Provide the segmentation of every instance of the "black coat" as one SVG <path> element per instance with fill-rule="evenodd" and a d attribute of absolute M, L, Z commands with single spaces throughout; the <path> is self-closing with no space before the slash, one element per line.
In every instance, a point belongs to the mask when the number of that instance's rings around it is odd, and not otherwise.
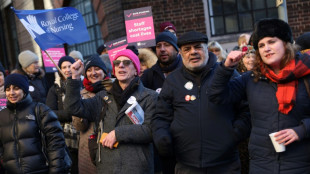
<path fill-rule="evenodd" d="M 249 115 L 247 105 L 242 105 L 242 109 L 238 114 L 236 107 L 241 105 L 216 105 L 209 101 L 207 97 L 207 86 L 211 83 L 213 75 L 214 69 L 217 65 L 216 58 L 213 54 L 209 54 L 209 60 L 205 70 L 202 74 L 200 84 L 198 84 L 192 74 L 187 71 L 184 66 L 169 74 L 164 84 L 157 103 L 155 116 L 152 122 L 152 129 L 154 142 L 159 152 L 163 156 L 169 156 L 174 151 L 177 161 L 186 165 L 200 168 L 230 163 L 238 160 L 237 143 L 246 138 L 247 134 L 240 130 L 249 131 L 250 127 L 249 121 Z"/>
<path fill-rule="evenodd" d="M 211 87 L 210 100 L 220 103 L 225 103 L 234 102 L 246 98 L 248 99 L 251 115 L 252 129 L 249 143 L 250 165 L 250 173 L 261 174 L 309 174 L 310 172 L 310 100 L 303 79 L 298 79 L 298 84 L 296 98 L 296 103 L 292 110 L 286 115 L 283 114 L 278 111 L 278 104 L 276 96 L 277 84 L 269 81 L 267 78 L 263 77 L 257 82 L 252 81 L 254 78 L 252 72 L 248 72 L 237 78 L 231 82 L 227 82 L 234 70 L 220 66 L 215 73 L 214 82 Z M 270 133 L 275 132 L 292 127 L 299 136 L 300 140 L 286 146 L 286 151 L 281 153 L 276 153 L 269 136 Z"/>
<path fill-rule="evenodd" d="M 146 88 L 152 89 L 154 90 L 161 89 L 165 80 L 165 76 L 160 66 L 158 60 L 157 63 L 154 65 L 149 69 L 145 70 L 142 76 L 141 75 L 141 80 Z M 182 66 L 182 61 L 180 55 L 177 56 L 179 56 L 178 59 L 180 59 L 179 62 L 175 68 L 176 69 Z"/>
<path fill-rule="evenodd" d="M 0 146 L 3 147 L 3 164 L 7 173 L 64 173 L 64 164 L 63 160 L 65 156 L 65 142 L 61 127 L 54 112 L 53 112 L 45 105 L 40 105 L 39 112 L 41 119 L 41 126 L 46 138 L 46 143 L 48 144 L 47 153 L 50 162 L 50 166 L 46 166 L 46 161 L 41 149 L 41 138 L 35 115 L 35 109 L 36 103 L 31 101 L 32 99 L 29 94 L 26 98 L 16 104 L 7 103 L 7 108 L 0 111 L 1 118 L 0 125 Z"/>

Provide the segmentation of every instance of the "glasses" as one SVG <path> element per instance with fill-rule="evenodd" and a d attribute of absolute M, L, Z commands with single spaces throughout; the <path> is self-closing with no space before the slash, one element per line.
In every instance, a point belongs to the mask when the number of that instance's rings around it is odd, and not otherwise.
<path fill-rule="evenodd" d="M 124 66 L 128 66 L 133 62 L 130 60 L 121 60 L 123 61 L 119 60 L 114 60 L 113 63 L 117 68 L 120 64 L 122 62 Z"/>

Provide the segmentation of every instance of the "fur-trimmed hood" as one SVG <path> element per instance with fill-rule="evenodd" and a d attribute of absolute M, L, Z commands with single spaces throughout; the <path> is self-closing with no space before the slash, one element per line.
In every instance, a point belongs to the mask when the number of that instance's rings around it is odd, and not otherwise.
<path fill-rule="evenodd" d="M 158 59 L 155 53 L 150 50 L 146 48 L 140 48 L 142 49 L 138 49 L 139 53 L 138 58 L 139 56 L 140 63 L 147 66 L 149 68 L 150 68 L 154 65 L 155 65 Z"/>
<path fill-rule="evenodd" d="M 12 70 L 11 74 L 15 73 L 24 75 L 28 77 L 29 79 L 29 75 L 22 69 L 18 69 L 20 68 Z M 41 79 L 44 78 L 45 74 L 45 71 L 41 68 L 39 68 L 39 72 L 36 74 L 36 78 L 37 77 Z"/>

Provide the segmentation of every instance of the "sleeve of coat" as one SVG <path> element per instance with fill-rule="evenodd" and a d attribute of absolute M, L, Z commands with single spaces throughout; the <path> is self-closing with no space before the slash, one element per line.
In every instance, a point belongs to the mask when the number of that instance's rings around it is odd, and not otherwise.
<path fill-rule="evenodd" d="M 66 154 L 65 149 L 65 141 L 62 129 L 60 124 L 55 113 L 49 108 L 46 105 L 42 104 L 40 106 L 40 112 L 39 114 L 41 118 L 41 129 L 42 129 L 45 136 L 47 147 L 47 154 L 49 161 L 49 173 L 63 173 L 65 168 L 64 164 L 64 159 Z"/>
<path fill-rule="evenodd" d="M 67 79 L 66 94 L 66 96 L 64 102 L 64 109 L 71 115 L 77 116 L 78 117 L 85 118 L 88 120 L 93 122 L 97 120 L 95 119 L 101 116 L 100 115 L 103 105 L 104 107 L 103 100 L 100 96 L 103 91 L 102 92 L 98 92 L 94 97 L 87 99 L 82 99 L 80 95 L 80 86 L 81 84 L 79 80 L 71 79 Z"/>
<path fill-rule="evenodd" d="M 58 96 L 55 89 L 55 86 L 53 86 L 49 89 L 46 102 L 46 105 L 50 108 L 55 112 L 57 116 L 59 121 L 62 122 L 67 122 L 72 121 L 72 119 L 71 115 L 62 108 L 58 108 Z"/>
<path fill-rule="evenodd" d="M 173 143 L 171 134 L 170 129 L 170 125 L 173 119 L 174 110 L 172 105 L 173 99 L 173 92 L 171 88 L 172 84 L 169 84 L 169 80 L 166 79 L 164 83 L 163 87 L 158 97 L 158 100 L 156 106 L 155 115 L 153 118 L 151 123 L 153 139 L 155 145 L 160 155 L 164 157 L 168 157 L 173 155 Z"/>
<path fill-rule="evenodd" d="M 157 93 L 148 89 L 144 89 L 152 92 L 149 95 L 145 100 L 146 100 L 144 108 L 142 105 L 142 109 L 144 110 L 144 121 L 142 125 L 136 124 L 119 126 L 115 128 L 115 133 L 117 141 L 121 142 L 136 143 L 151 143 L 152 141 L 151 124 L 151 120 L 154 115 L 155 111 L 155 106 L 157 98 Z"/>
<path fill-rule="evenodd" d="M 208 96 L 210 101 L 219 104 L 230 104 L 237 103 L 241 101 L 246 99 L 246 79 L 245 79 L 247 75 L 243 75 L 233 78 L 232 77 L 234 74 L 235 70 L 231 68 L 227 68 L 221 63 L 220 65 L 216 67 L 212 81 L 211 85 L 208 88 Z"/>

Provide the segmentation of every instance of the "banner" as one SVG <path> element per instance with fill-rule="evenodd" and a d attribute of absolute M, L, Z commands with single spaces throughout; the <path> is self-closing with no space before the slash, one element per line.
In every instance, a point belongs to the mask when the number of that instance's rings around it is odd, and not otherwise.
<path fill-rule="evenodd" d="M 64 47 L 62 46 L 55 48 L 50 48 L 46 50 L 48 54 L 52 57 L 55 63 L 58 64 L 60 58 L 64 56 L 66 56 Z M 49 58 L 45 52 L 43 51 L 41 51 L 43 59 L 43 61 L 46 73 L 47 72 L 56 72 L 58 71 L 54 64 L 53 63 Z M 59 68 L 61 68 L 60 66 Z"/>
<path fill-rule="evenodd" d="M 81 43 L 90 40 L 88 32 L 85 23 L 81 14 L 77 9 L 70 7 L 63 8 L 43 10 L 17 10 L 13 9 L 16 15 L 32 37 L 40 47 L 43 51 L 58 45 L 66 43 L 70 45 L 72 44 Z"/>
<path fill-rule="evenodd" d="M 112 65 L 112 61 L 116 54 L 120 51 L 125 50 L 128 45 L 127 42 L 127 38 L 125 37 L 121 37 L 121 38 L 108 42 L 106 42 L 106 47 L 107 45 L 108 54 Z"/>
<path fill-rule="evenodd" d="M 144 8 L 140 8 L 129 10 L 125 10 L 124 13 L 126 29 L 127 36 L 127 40 L 129 45 L 134 45 L 138 48 L 152 47 L 156 45 L 155 38 L 154 26 L 153 21 L 152 11 L 151 7 L 142 7 Z"/>

